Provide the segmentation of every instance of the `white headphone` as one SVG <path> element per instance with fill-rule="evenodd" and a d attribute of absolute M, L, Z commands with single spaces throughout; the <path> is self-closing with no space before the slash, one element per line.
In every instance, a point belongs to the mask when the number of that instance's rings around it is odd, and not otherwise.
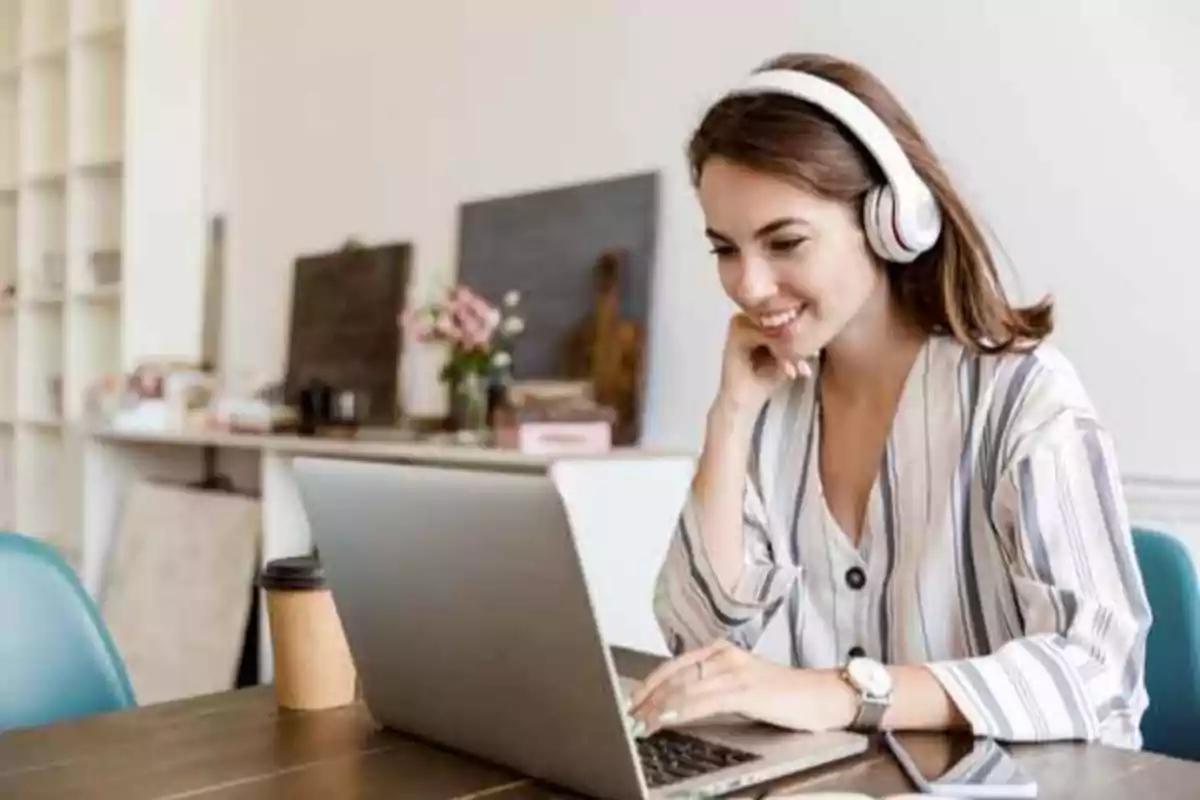
<path fill-rule="evenodd" d="M 784 69 L 757 72 L 730 92 L 730 96 L 774 93 L 790 95 L 819 106 L 846 126 L 871 154 L 887 179 L 887 183 L 872 189 L 865 198 L 863 213 L 865 232 L 872 248 L 879 257 L 892 262 L 909 263 L 935 245 L 941 231 L 941 212 L 931 191 L 918 175 L 897 141 L 888 128 L 870 108 L 852 93 L 834 83 L 803 72 Z"/>

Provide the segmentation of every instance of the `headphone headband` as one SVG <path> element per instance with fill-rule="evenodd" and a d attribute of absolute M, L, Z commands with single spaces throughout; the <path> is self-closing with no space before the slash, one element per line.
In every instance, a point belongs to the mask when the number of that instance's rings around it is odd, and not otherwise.
<path fill-rule="evenodd" d="M 922 183 L 891 131 L 867 105 L 851 92 L 832 82 L 807 73 L 784 69 L 756 72 L 731 91 L 729 95 L 750 95 L 772 93 L 789 95 L 808 102 L 821 108 L 845 125 L 871 154 L 891 185 L 902 191 L 913 185 Z"/>
<path fill-rule="evenodd" d="M 868 199 L 867 227 L 873 246 L 881 256 L 894 261 L 909 261 L 932 246 L 940 233 L 940 213 L 932 193 L 920 177 L 887 125 L 857 96 L 835 83 L 808 73 L 785 69 L 775 69 L 754 73 L 729 92 L 727 96 L 746 96 L 773 93 L 792 96 L 820 107 L 847 127 L 872 156 L 887 180 L 887 197 L 880 197 L 881 191 Z"/>

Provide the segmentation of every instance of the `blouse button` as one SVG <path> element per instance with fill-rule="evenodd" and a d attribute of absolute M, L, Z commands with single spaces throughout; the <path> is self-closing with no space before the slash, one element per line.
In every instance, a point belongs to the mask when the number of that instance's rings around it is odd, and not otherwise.
<path fill-rule="evenodd" d="M 858 566 L 854 566 L 847 570 L 845 574 L 845 580 L 849 588 L 856 591 L 862 589 L 866 582 L 866 576 L 864 570 Z"/>

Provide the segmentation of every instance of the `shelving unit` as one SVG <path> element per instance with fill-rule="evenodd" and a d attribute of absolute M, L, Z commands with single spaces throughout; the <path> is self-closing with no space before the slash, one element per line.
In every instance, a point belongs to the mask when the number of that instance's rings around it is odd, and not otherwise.
<path fill-rule="evenodd" d="M 81 521 L 78 517 L 82 422 L 86 389 L 98 377 L 121 368 L 123 214 L 125 182 L 126 0 L 0 0 L 0 527 L 52 541 L 78 566 Z"/>
<path fill-rule="evenodd" d="M 18 259 L 20 72 L 20 18 L 17 0 L 0 0 L 0 529 L 16 529 L 15 488 L 16 463 L 17 349 L 16 306 L 6 288 L 15 285 Z"/>
<path fill-rule="evenodd" d="M 17 371 L 17 325 L 14 311 L 10 305 L 7 309 L 0 311 L 0 421 L 11 426 L 17 415 L 17 384 L 15 378 Z"/>
<path fill-rule="evenodd" d="M 16 449 L 14 426 L 10 423 L 0 423 L 0 529 L 9 530 L 15 528 L 16 511 L 15 506 L 15 453 Z"/>

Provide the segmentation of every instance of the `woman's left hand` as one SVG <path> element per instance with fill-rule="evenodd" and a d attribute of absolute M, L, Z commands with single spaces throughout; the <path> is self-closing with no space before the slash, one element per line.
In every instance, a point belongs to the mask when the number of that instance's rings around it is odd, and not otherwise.
<path fill-rule="evenodd" d="M 661 728 L 688 723 L 719 715 L 735 715 L 799 731 L 820 731 L 845 728 L 853 721 L 858 705 L 858 694 L 833 670 L 808 670 L 794 669 L 765 660 L 725 640 L 720 640 L 704 648 L 686 653 L 661 665 L 648 677 L 631 698 L 631 712 L 639 733 L 651 733 Z"/>

